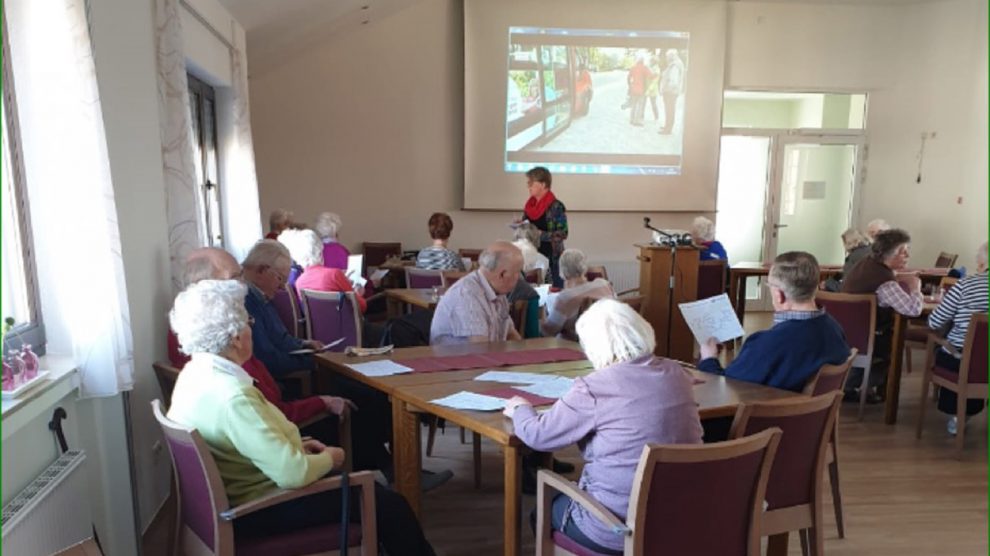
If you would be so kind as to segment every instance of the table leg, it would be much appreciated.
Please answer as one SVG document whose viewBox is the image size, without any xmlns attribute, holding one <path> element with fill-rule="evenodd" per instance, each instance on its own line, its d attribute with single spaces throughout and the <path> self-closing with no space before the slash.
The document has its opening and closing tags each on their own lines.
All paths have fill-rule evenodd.
<svg viewBox="0 0 990 556">
<path fill-rule="evenodd" d="M 521 532 L 520 528 L 521 510 L 521 461 L 519 449 L 514 446 L 504 446 L 504 554 L 508 556 L 515 556 L 521 553 Z"/>
<path fill-rule="evenodd" d="M 415 514 L 419 517 L 421 491 L 420 484 L 421 448 L 420 429 L 417 414 L 408 411 L 404 402 L 393 398 L 392 403 L 393 431 L 393 440 L 392 447 L 395 490 L 405 497 Z"/>
<path fill-rule="evenodd" d="M 387 314 L 389 318 L 398 318 L 402 316 L 403 304 L 401 301 L 392 297 L 386 297 L 387 310 Z"/>
<path fill-rule="evenodd" d="M 475 489 L 481 489 L 481 434 L 474 432 L 472 438 L 472 446 L 474 470 L 474 485 Z"/>
<path fill-rule="evenodd" d="M 891 425 L 896 423 L 899 401 L 900 383 L 902 371 L 902 359 L 904 348 L 905 334 L 907 318 L 895 312 L 892 333 L 890 361 L 888 371 L 886 387 L 885 418 L 885 423 Z"/>
</svg>

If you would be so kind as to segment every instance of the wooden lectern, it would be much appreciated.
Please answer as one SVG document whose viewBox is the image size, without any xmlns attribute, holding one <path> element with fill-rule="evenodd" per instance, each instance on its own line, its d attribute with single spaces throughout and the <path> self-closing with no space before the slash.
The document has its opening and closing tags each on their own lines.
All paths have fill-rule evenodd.
<svg viewBox="0 0 990 556">
<path fill-rule="evenodd" d="M 699 252 L 694 246 L 668 246 L 652 245 L 635 245 L 641 250 L 637 258 L 640 262 L 640 293 L 643 297 L 642 315 L 653 326 L 656 336 L 656 355 L 693 363 L 695 340 L 677 305 L 697 299 Z"/>
</svg>

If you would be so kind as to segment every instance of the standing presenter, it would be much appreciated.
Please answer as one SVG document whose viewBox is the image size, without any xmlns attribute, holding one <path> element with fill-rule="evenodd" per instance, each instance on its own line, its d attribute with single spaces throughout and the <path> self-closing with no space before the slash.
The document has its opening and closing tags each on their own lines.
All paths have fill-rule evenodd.
<svg viewBox="0 0 990 556">
<path fill-rule="evenodd" d="M 539 166 L 533 168 L 526 172 L 528 191 L 530 196 L 524 207 L 524 218 L 540 230 L 540 241 L 538 247 L 539 252 L 547 257 L 550 263 L 550 278 L 553 286 L 559 288 L 563 286 L 563 280 L 559 273 L 559 258 L 565 248 L 564 243 L 568 235 L 568 228 L 565 205 L 556 198 L 551 190 L 552 175 L 547 168 Z"/>
</svg>

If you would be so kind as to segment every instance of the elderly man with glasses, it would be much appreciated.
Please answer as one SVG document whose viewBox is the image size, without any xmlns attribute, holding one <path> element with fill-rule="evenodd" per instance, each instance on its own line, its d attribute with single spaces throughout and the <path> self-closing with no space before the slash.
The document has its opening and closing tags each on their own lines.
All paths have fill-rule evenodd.
<svg viewBox="0 0 990 556">
<path fill-rule="evenodd" d="M 323 343 L 315 340 L 302 340 L 289 333 L 280 319 L 271 301 L 279 290 L 284 288 L 291 268 L 291 258 L 286 248 L 275 240 L 262 240 L 255 244 L 242 263 L 244 278 L 250 287 L 245 302 L 248 313 L 256 320 L 252 327 L 254 355 L 265 364 L 272 375 L 278 378 L 299 370 L 314 368 L 311 355 L 294 355 L 290 352 L 306 348 L 319 349 L 323 347 Z"/>
</svg>

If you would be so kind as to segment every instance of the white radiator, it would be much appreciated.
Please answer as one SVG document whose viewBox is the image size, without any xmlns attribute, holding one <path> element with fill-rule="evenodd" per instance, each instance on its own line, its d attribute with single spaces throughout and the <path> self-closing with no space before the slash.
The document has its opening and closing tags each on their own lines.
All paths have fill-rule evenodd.
<svg viewBox="0 0 990 556">
<path fill-rule="evenodd" d="M 639 281 L 640 265 L 638 261 L 610 261 L 589 263 L 593 265 L 601 265 L 605 266 L 609 279 L 616 293 L 636 288 L 639 286 Z"/>
<path fill-rule="evenodd" d="M 82 451 L 70 450 L 61 456 L 2 509 L 2 554 L 13 556 L 48 556 L 80 542 L 92 535 L 90 508 L 87 492 L 87 480 L 84 466 L 85 456 Z"/>
</svg>

